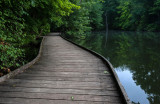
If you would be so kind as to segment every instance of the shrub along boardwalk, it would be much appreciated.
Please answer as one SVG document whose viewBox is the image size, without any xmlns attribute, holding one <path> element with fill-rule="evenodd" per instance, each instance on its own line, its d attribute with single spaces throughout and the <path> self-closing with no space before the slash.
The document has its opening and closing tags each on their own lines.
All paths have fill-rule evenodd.
<svg viewBox="0 0 160 104">
<path fill-rule="evenodd" d="M 110 71 L 107 67 L 102 61 L 102 60 L 88 52 L 82 49 L 63 39 L 59 36 L 46 36 L 43 44 L 42 55 L 39 61 L 29 68 L 24 72 L 0 84 L 0 103 L 29 104 L 123 104 L 121 99 L 122 99 L 116 84 Z"/>
</svg>

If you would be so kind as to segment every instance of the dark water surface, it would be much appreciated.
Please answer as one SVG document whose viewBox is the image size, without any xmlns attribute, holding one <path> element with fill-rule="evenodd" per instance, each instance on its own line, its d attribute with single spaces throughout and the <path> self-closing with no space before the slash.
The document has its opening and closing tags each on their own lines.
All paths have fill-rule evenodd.
<svg viewBox="0 0 160 104">
<path fill-rule="evenodd" d="M 160 33 L 142 32 L 135 32 L 109 31 L 108 35 L 106 37 L 106 34 L 102 32 L 93 33 L 89 35 L 87 35 L 87 38 L 83 40 L 74 39 L 68 38 L 71 40 L 81 45 L 97 52 L 106 57 L 112 64 L 116 71 L 118 76 L 128 95 L 133 104 L 160 104 Z"/>
</svg>

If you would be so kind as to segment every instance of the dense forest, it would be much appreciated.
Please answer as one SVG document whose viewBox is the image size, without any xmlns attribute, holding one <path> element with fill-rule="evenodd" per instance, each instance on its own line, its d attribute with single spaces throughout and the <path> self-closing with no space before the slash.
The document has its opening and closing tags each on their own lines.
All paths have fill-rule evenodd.
<svg viewBox="0 0 160 104">
<path fill-rule="evenodd" d="M 105 12 L 105 16 L 106 14 L 108 18 L 109 28 L 112 29 L 124 30 L 128 30 L 149 31 L 159 31 L 160 25 L 160 0 L 105 0 L 104 4 L 103 5 L 103 9 Z"/>
<path fill-rule="evenodd" d="M 28 54 L 24 52 L 24 47 L 28 47 L 32 44 L 35 43 L 40 36 L 45 35 L 51 31 L 59 31 L 63 32 L 66 36 L 70 36 L 83 39 L 86 37 L 85 33 L 93 31 L 99 31 L 105 29 L 106 20 L 108 21 L 109 29 L 126 30 L 132 30 L 153 31 L 157 31 L 160 27 L 160 0 L 22 0 L 1 0 L 0 3 L 0 63 L 0 76 L 4 74 L 9 72 L 13 69 L 22 65 L 26 62 L 25 58 Z"/>
</svg>

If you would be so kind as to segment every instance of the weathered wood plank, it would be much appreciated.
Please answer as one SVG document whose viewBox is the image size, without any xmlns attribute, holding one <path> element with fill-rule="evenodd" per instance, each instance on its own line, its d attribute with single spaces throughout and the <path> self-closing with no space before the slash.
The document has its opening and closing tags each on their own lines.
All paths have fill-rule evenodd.
<svg viewBox="0 0 160 104">
<path fill-rule="evenodd" d="M 31 99 L 17 98 L 2 98 L 4 99 L 0 99 L 0 102 L 3 104 L 123 104 L 121 103 L 117 103 L 107 102 L 103 102 L 101 101 L 102 102 L 87 101 L 79 101 L 65 100 L 60 99 L 62 100 L 53 100 L 39 99 Z"/>
<path fill-rule="evenodd" d="M 36 80 L 34 79 L 28 80 L 25 78 L 18 79 L 14 78 L 15 79 L 11 79 L 8 81 L 4 83 L 36 83 L 47 84 L 45 83 L 51 84 L 55 84 L 59 83 L 60 85 L 60 83 L 71 84 L 69 83 L 78 84 L 79 83 L 84 85 L 87 84 L 85 85 L 89 84 L 87 85 L 98 84 L 115 84 L 112 79 L 107 78 L 103 79 L 104 78 L 98 79 L 94 78 L 90 78 L 90 81 L 86 79 L 89 79 L 87 78 L 69 78 L 72 79 L 78 79 L 76 80 L 71 81 L 67 80 L 54 80 L 50 81 L 42 79 L 40 80 Z M 56 78 L 58 78 L 57 76 Z M 85 81 L 82 81 L 83 80 Z"/>
<path fill-rule="evenodd" d="M 35 73 L 40 72 L 54 72 L 52 73 L 57 72 L 77 72 L 90 73 L 103 73 L 105 71 L 109 71 L 107 70 L 98 70 L 90 69 L 92 70 L 82 69 L 79 70 L 75 69 L 55 69 L 51 68 L 47 69 L 40 69 L 36 68 L 38 69 L 32 69 L 25 72 L 31 72 Z"/>
<path fill-rule="evenodd" d="M 2 92 L 4 93 L 0 94 L 0 97 L 7 98 L 19 98 L 38 99 L 54 100 L 71 100 L 71 96 L 75 97 L 74 98 L 74 101 L 93 101 L 97 102 L 100 101 L 105 102 L 109 102 L 120 103 L 121 101 L 118 97 L 108 96 L 102 96 L 90 95 L 86 95 L 70 94 L 54 94 L 38 93 L 33 93 L 17 92 L 12 92 L 10 93 L 6 92 Z"/>
<path fill-rule="evenodd" d="M 45 71 L 49 72 L 47 71 L 51 72 L 49 71 L 60 72 L 86 72 L 91 73 L 98 72 L 102 72 L 106 70 L 108 71 L 108 69 L 102 67 L 94 68 L 86 68 L 88 67 L 80 68 L 59 68 L 47 67 L 47 68 L 43 66 L 39 67 L 41 68 L 35 67 L 34 68 L 32 67 L 28 70 L 26 71 Z"/>
<path fill-rule="evenodd" d="M 95 77 L 89 78 L 75 77 L 34 77 L 26 76 L 25 78 L 22 76 L 17 76 L 13 78 L 15 79 L 19 79 L 34 80 L 49 81 L 74 81 L 89 82 L 96 82 L 94 81 L 100 82 L 100 81 L 104 82 L 109 80 L 109 81 L 114 79 L 109 76 L 102 78 L 98 77 L 100 78 Z"/>
<path fill-rule="evenodd" d="M 95 82 L 97 81 L 93 82 L 95 81 L 88 82 L 74 81 L 52 81 L 38 80 L 32 80 L 18 79 L 13 79 L 15 80 L 10 80 L 4 83 L 5 84 L 43 84 L 58 85 L 70 85 L 72 83 L 74 85 L 81 85 L 85 86 L 89 85 L 96 86 L 103 86 L 101 85 L 106 86 L 111 85 L 112 86 L 116 84 L 112 82 L 114 81 L 102 82 Z"/>
<path fill-rule="evenodd" d="M 3 87 L 7 87 L 8 86 L 12 88 L 18 87 L 19 88 L 41 88 L 56 89 L 73 89 L 88 90 L 104 90 L 113 91 L 117 91 L 117 87 L 116 89 L 115 86 L 107 85 L 109 86 L 76 86 L 72 85 L 68 86 L 64 85 L 66 86 L 62 85 L 57 85 L 43 84 L 11 84 L 13 85 L 9 84 L 4 84 Z"/>
<path fill-rule="evenodd" d="M 41 88 L 32 88 L 18 87 L 14 87 L 4 86 L 6 87 L 1 86 L 0 88 L 0 92 L 28 92 L 32 93 L 30 92 L 39 93 L 43 93 L 58 94 L 74 94 L 89 95 L 98 95 L 103 96 L 101 95 L 108 96 L 119 96 L 118 91 L 111 91 L 103 89 L 101 90 L 88 90 L 72 89 L 57 89 Z"/>
<path fill-rule="evenodd" d="M 69 76 L 67 75 L 72 76 L 84 76 L 82 75 L 86 76 L 84 75 L 90 76 L 94 76 L 92 77 L 97 76 L 103 76 L 110 75 L 110 73 L 106 73 L 105 75 L 104 71 L 103 71 L 99 73 L 96 72 L 94 73 L 79 72 L 50 72 L 40 71 L 42 72 L 38 71 L 40 72 L 36 71 L 38 72 L 31 71 L 27 71 L 26 74 L 29 74 L 36 75 L 34 74 L 38 75 L 36 74 L 43 76 L 43 75 L 46 76 L 46 75 L 49 76 L 57 75 L 58 76 Z"/>
</svg>

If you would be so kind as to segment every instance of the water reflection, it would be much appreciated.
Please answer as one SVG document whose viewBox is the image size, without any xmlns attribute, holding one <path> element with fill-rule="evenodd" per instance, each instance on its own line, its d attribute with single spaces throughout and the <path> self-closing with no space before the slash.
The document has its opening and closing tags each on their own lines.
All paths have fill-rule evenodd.
<svg viewBox="0 0 160 104">
<path fill-rule="evenodd" d="M 159 104 L 160 102 L 160 87 L 159 89 L 160 81 L 160 63 L 160 35 L 159 33 L 139 32 L 126 32 L 110 31 L 107 39 L 107 43 L 105 46 L 106 40 L 105 33 L 92 33 L 91 35 L 87 35 L 87 38 L 84 40 L 76 40 L 74 39 L 75 42 L 99 53 L 106 57 L 113 65 L 116 70 L 117 73 L 131 100 L 137 104 L 138 104 L 139 101 L 141 104 Z M 134 91 L 137 92 L 137 95 L 131 93 Z M 128 79 L 128 83 L 125 82 L 127 82 Z M 127 85 L 130 84 L 132 85 Z M 128 86 L 130 87 L 125 87 Z"/>
<path fill-rule="evenodd" d="M 120 66 L 119 68 L 114 69 L 117 70 L 119 70 L 117 71 L 116 71 L 118 76 L 119 77 L 122 84 L 122 85 L 126 85 L 124 86 L 125 90 L 130 98 L 131 101 L 138 102 L 134 104 L 137 104 L 139 102 L 142 104 L 149 104 L 149 101 L 147 99 L 147 95 L 144 91 L 144 90 L 141 89 L 140 85 L 136 85 L 136 84 L 132 77 L 133 76 L 132 72 L 130 72 L 129 68 L 127 71 L 127 69 L 123 71 L 120 71 L 121 70 Z"/>
</svg>

